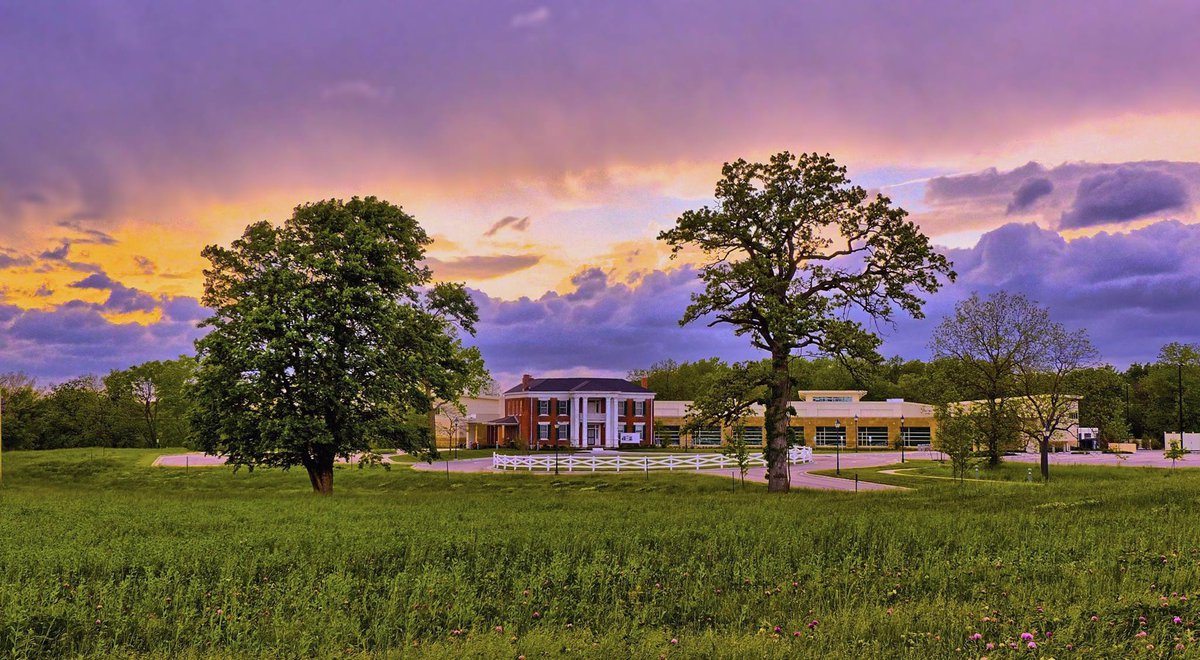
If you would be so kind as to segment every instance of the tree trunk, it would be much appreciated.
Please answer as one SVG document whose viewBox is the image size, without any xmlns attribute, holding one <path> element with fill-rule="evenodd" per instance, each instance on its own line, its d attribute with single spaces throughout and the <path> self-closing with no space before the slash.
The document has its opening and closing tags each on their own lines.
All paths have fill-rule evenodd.
<svg viewBox="0 0 1200 660">
<path fill-rule="evenodd" d="M 333 452 L 322 449 L 316 449 L 311 457 L 304 462 L 314 493 L 322 495 L 331 495 L 333 487 L 333 476 L 334 456 Z"/>
<path fill-rule="evenodd" d="M 1044 481 L 1048 481 L 1049 473 L 1049 465 L 1048 461 L 1049 449 L 1049 439 L 1044 439 L 1039 442 L 1040 448 L 1040 464 L 1041 474 Z"/>
<path fill-rule="evenodd" d="M 765 426 L 771 430 L 766 455 L 768 464 L 767 469 L 768 493 L 785 493 L 789 491 L 788 436 L 788 422 L 787 413 L 791 392 L 791 383 L 788 360 L 788 351 L 773 351 L 771 361 L 773 377 L 770 381 L 768 399 L 765 411 Z"/>
</svg>

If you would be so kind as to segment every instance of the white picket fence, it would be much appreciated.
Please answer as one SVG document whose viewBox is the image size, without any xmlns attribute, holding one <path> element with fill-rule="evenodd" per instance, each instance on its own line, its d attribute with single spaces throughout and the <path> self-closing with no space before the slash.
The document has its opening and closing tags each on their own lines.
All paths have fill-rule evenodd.
<svg viewBox="0 0 1200 660">
<path fill-rule="evenodd" d="M 728 469 L 737 467 L 736 460 L 718 453 L 698 453 L 686 454 L 674 453 L 652 454 L 606 453 L 570 454 L 558 456 L 557 465 L 560 472 L 589 471 L 630 471 Z M 552 454 L 508 455 L 493 453 L 493 468 L 504 470 L 553 471 L 556 465 L 556 457 Z M 807 447 L 789 449 L 788 462 L 792 464 L 812 462 L 812 449 Z M 749 457 L 749 465 L 759 467 L 767 466 L 762 453 L 752 453 Z"/>
</svg>

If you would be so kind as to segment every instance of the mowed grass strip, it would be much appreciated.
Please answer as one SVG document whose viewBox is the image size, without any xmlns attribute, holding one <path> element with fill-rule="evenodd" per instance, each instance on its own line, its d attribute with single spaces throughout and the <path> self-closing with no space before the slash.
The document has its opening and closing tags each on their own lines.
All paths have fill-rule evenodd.
<svg viewBox="0 0 1200 660">
<path fill-rule="evenodd" d="M 548 476 L 460 474 L 338 467 L 333 498 L 314 497 L 300 471 L 150 468 L 156 452 L 133 450 L 68 450 L 6 453 L 0 509 L 0 657 L 542 657 L 860 657 L 1069 656 L 1083 650 L 1100 657 L 1192 655 L 1200 578 L 1200 527 L 1195 521 L 1200 471 L 1056 466 L 1049 485 L 957 484 L 935 479 L 880 474 L 911 490 L 854 494 L 808 491 L 772 498 L 756 485 L 733 491 L 729 479 L 689 474 Z M 940 466 L 915 464 L 935 475 Z"/>
</svg>

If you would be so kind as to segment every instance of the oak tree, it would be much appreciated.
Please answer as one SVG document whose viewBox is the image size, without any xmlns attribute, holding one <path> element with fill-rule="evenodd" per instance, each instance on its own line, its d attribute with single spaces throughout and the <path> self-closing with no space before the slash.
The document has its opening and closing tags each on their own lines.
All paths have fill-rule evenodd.
<svg viewBox="0 0 1200 660">
<path fill-rule="evenodd" d="M 955 277 L 948 260 L 934 250 L 927 236 L 882 194 L 870 198 L 865 188 L 851 184 L 845 169 L 827 155 L 781 153 L 760 164 L 741 160 L 725 164 L 715 190 L 716 204 L 683 213 L 672 228 L 658 234 L 672 249 L 672 257 L 697 251 L 703 291 L 694 294 L 680 324 L 703 320 L 710 325 L 725 324 L 769 355 L 769 368 L 765 370 L 768 491 L 787 492 L 788 404 L 795 385 L 788 359 L 798 351 L 854 358 L 874 358 L 880 341 L 863 323 L 890 323 L 898 310 L 920 318 L 924 301 L 920 295 L 938 290 L 943 279 Z"/>
</svg>

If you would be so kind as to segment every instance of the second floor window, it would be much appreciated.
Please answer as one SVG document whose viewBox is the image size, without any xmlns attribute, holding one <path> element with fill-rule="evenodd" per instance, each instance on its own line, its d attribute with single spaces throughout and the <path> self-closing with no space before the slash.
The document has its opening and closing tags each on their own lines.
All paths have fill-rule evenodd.
<svg viewBox="0 0 1200 660">
<path fill-rule="evenodd" d="M 565 416 L 569 415 L 570 407 L 570 400 L 560 399 L 556 401 L 557 415 L 561 416 Z"/>
<path fill-rule="evenodd" d="M 549 400 L 538 400 L 537 405 L 538 409 L 538 413 L 541 417 L 549 414 Z"/>
<path fill-rule="evenodd" d="M 645 415 L 646 401 L 634 401 L 634 416 L 641 417 Z"/>
</svg>

